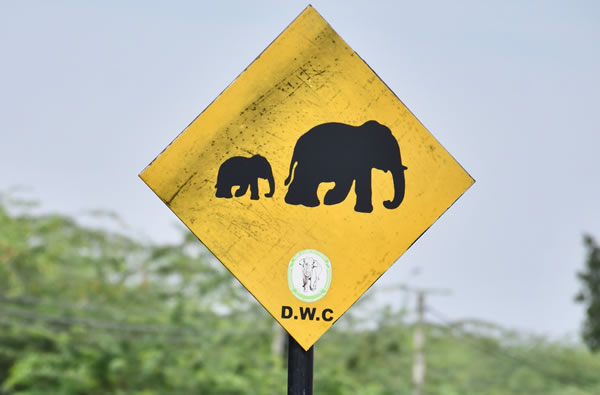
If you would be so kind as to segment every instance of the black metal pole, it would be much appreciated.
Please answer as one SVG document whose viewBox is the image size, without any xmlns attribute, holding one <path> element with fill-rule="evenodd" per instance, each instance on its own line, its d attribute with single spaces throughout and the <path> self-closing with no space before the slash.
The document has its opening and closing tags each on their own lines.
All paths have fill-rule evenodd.
<svg viewBox="0 0 600 395">
<path fill-rule="evenodd" d="M 313 395 L 313 366 L 314 346 L 307 351 L 305 351 L 288 333 L 288 395 Z"/>
</svg>

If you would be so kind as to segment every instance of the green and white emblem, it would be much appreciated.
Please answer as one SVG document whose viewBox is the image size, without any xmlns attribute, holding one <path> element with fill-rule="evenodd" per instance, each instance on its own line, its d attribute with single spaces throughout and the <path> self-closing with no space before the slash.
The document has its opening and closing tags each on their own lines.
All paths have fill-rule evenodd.
<svg viewBox="0 0 600 395">
<path fill-rule="evenodd" d="M 290 291 L 300 300 L 306 302 L 313 302 L 322 298 L 328 291 L 331 281 L 331 265 L 329 260 L 325 255 L 318 251 L 309 249 L 298 252 L 290 261 L 288 271 L 288 282 Z"/>
</svg>

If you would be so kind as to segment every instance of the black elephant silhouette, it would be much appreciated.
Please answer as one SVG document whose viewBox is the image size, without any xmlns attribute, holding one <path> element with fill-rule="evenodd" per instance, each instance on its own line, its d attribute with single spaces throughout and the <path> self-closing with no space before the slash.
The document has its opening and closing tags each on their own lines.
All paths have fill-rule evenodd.
<svg viewBox="0 0 600 395">
<path fill-rule="evenodd" d="M 250 187 L 250 198 L 253 200 L 259 200 L 258 185 L 258 178 L 268 179 L 270 190 L 264 197 L 272 197 L 274 192 L 275 185 L 271 167 L 267 159 L 260 155 L 255 155 L 249 158 L 239 156 L 231 157 L 221 164 L 218 173 L 216 187 L 216 197 L 221 198 L 232 198 L 231 190 L 233 186 L 239 186 L 235 193 L 235 197 L 242 197 L 247 191 Z"/>
<path fill-rule="evenodd" d="M 399 146 L 389 128 L 371 119 L 359 127 L 341 123 L 325 123 L 314 127 L 299 138 L 295 146 L 289 169 L 289 175 L 285 181 L 285 185 L 289 185 L 285 200 L 287 204 L 314 207 L 320 204 L 317 194 L 318 185 L 323 182 L 335 182 L 335 186 L 325 194 L 323 203 L 327 205 L 339 204 L 346 199 L 354 181 L 356 197 L 355 212 L 371 213 L 373 209 L 372 202 L 371 172 L 373 168 L 391 172 L 394 185 L 394 196 L 392 200 L 384 201 L 383 205 L 389 209 L 396 209 L 404 199 L 405 189 L 404 171 L 408 168 L 402 164 Z"/>
</svg>

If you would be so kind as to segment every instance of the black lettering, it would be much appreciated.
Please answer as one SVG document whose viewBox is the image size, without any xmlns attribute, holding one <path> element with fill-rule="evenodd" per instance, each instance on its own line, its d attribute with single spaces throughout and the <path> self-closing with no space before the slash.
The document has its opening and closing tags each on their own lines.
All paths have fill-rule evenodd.
<svg viewBox="0 0 600 395">
<path fill-rule="evenodd" d="M 316 312 L 316 309 L 314 308 L 306 308 L 300 307 L 300 315 L 302 320 L 305 320 L 307 316 L 309 320 L 313 320 Z"/>
<path fill-rule="evenodd" d="M 329 321 L 333 320 L 333 316 L 329 315 L 330 316 L 327 316 L 328 312 L 329 314 L 333 314 L 333 310 L 328 308 L 326 309 L 324 309 L 322 313 L 322 319 L 325 321 Z"/>
<path fill-rule="evenodd" d="M 289 306 L 282 306 L 282 310 L 281 317 L 283 319 L 288 319 L 292 317 L 293 311 L 291 307 Z"/>
</svg>

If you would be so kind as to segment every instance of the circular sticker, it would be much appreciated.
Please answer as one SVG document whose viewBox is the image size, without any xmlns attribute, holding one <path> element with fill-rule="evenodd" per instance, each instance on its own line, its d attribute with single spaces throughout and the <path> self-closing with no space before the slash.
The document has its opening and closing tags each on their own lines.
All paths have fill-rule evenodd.
<svg viewBox="0 0 600 395">
<path fill-rule="evenodd" d="M 331 281 L 331 265 L 329 259 L 319 251 L 309 249 L 298 252 L 290 261 L 288 271 L 288 283 L 290 291 L 299 299 L 305 302 L 313 302 L 322 298 L 328 291 Z"/>
</svg>

